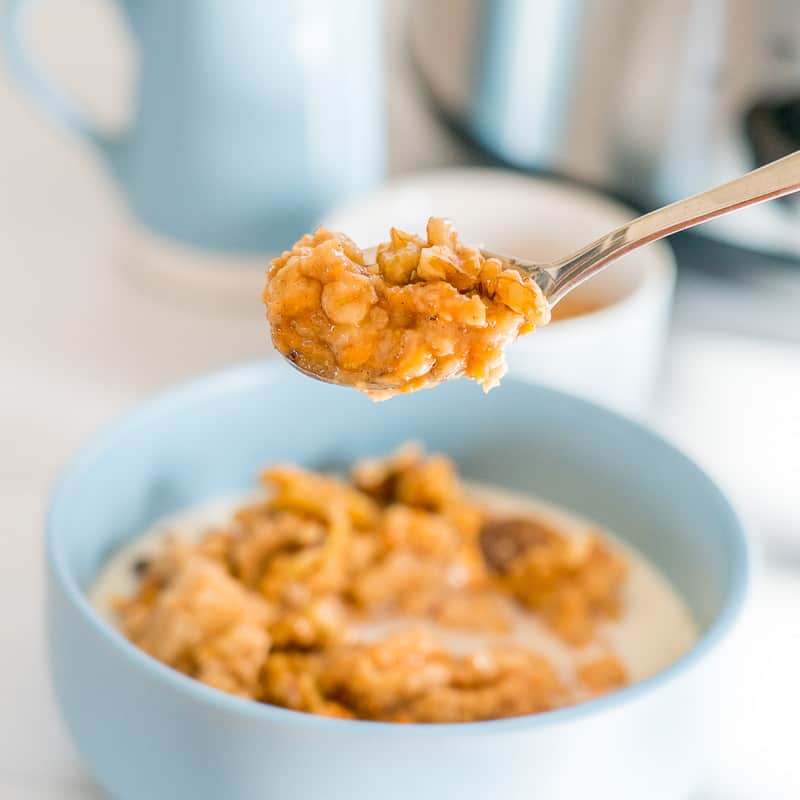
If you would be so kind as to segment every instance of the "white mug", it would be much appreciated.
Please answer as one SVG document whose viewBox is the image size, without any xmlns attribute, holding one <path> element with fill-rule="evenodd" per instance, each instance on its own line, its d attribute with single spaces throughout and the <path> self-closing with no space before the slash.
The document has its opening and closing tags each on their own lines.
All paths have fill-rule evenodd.
<svg viewBox="0 0 800 800">
<path fill-rule="evenodd" d="M 336 209 L 323 220 L 327 227 L 345 232 L 364 248 L 384 240 L 391 225 L 415 232 L 423 232 L 427 218 L 432 215 L 452 217 L 465 243 L 481 244 L 494 251 L 542 261 L 565 255 L 636 216 L 635 212 L 587 189 L 498 169 L 462 168 L 434 171 L 401 178 L 354 203 Z M 600 307 L 596 311 L 556 322 L 519 340 L 508 350 L 510 373 L 577 394 L 633 416 L 647 415 L 653 399 L 667 335 L 675 275 L 675 263 L 670 247 L 662 241 L 630 254 L 575 291 L 574 302 Z"/>
</svg>

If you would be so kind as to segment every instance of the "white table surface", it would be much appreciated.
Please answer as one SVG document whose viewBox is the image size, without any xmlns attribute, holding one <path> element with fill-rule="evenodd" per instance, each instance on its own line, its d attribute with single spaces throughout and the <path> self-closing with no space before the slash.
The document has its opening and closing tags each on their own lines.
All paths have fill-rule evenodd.
<svg viewBox="0 0 800 800">
<path fill-rule="evenodd" d="M 48 490 L 61 465 L 88 434 L 153 390 L 199 372 L 265 354 L 267 334 L 258 300 L 232 313 L 199 304 L 180 304 L 155 292 L 126 267 L 120 251 L 126 216 L 115 190 L 88 152 L 50 129 L 11 89 L 6 75 L 0 71 L 0 362 L 2 369 L 0 401 L 0 484 L 3 554 L 0 565 L 0 797 L 9 800 L 65 800 L 102 797 L 82 767 L 60 721 L 48 681 L 43 633 L 42 522 Z M 760 535 L 800 553 L 800 523 L 795 505 L 800 489 L 800 411 L 800 353 L 798 349 L 679 330 L 673 339 L 663 398 L 655 422 L 713 470 L 731 491 Z M 763 572 L 722 682 L 730 701 L 721 718 L 724 734 L 709 746 L 709 778 L 705 800 L 768 800 L 800 797 L 795 725 L 800 707 L 800 567 L 772 563 Z M 130 74 L 108 36 L 113 19 L 102 4 L 73 0 L 68 11 L 54 3 L 37 26 L 37 42 L 83 97 L 91 97 L 107 119 L 120 116 L 115 81 L 125 83 Z M 393 115 L 418 114 L 417 138 L 393 143 L 393 168 L 403 169 L 465 160 L 465 152 L 434 126 L 406 78 L 401 59 L 395 58 L 397 73 L 392 93 Z"/>
</svg>

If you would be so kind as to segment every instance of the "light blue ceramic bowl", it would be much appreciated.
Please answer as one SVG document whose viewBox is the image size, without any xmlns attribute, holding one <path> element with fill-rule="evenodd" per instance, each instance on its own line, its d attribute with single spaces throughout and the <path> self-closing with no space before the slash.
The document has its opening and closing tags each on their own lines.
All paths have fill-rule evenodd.
<svg viewBox="0 0 800 800">
<path fill-rule="evenodd" d="M 739 613 L 748 577 L 748 548 L 740 523 L 723 495 L 700 469 L 656 435 L 621 417 L 558 392 L 510 380 L 487 396 L 465 380 L 377 405 L 352 391 L 331 387 L 291 374 L 287 367 L 256 364 L 232 369 L 177 388 L 153 399 L 100 434 L 70 464 L 55 493 L 48 523 L 48 622 L 52 674 L 63 715 L 90 771 L 119 800 L 296 800 L 440 800 L 451 796 L 466 800 L 584 800 L 588 797 L 640 800 L 687 798 L 698 782 L 704 757 L 704 698 L 715 668 L 711 656 Z M 137 650 L 93 613 L 83 593 L 106 556 L 159 517 L 215 495 L 251 485 L 261 466 L 280 459 L 317 467 L 385 451 L 410 437 L 454 456 L 467 477 L 533 493 L 575 510 L 614 530 L 658 564 L 685 596 L 703 631 L 701 641 L 686 657 L 647 681 L 586 704 L 535 716 L 463 725 L 397 725 L 325 719 L 234 698 L 182 676 Z"/>
</svg>

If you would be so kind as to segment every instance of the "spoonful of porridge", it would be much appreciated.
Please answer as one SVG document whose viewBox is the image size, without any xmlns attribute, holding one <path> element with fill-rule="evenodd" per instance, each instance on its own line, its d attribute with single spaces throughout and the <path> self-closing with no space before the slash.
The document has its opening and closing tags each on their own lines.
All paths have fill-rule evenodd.
<svg viewBox="0 0 800 800">
<path fill-rule="evenodd" d="M 497 386 L 506 369 L 504 351 L 509 342 L 549 322 L 551 310 L 566 294 L 617 259 L 646 244 L 735 210 L 800 190 L 800 150 L 723 185 L 644 215 L 609 233 L 563 259 L 547 263 L 538 263 L 463 244 L 449 219 L 430 217 L 424 238 L 392 228 L 389 241 L 364 251 L 345 235 L 318 228 L 271 262 L 263 295 L 274 344 L 296 369 L 322 381 L 353 387 L 378 400 L 432 386 L 450 379 L 468 376 L 488 391 Z"/>
</svg>

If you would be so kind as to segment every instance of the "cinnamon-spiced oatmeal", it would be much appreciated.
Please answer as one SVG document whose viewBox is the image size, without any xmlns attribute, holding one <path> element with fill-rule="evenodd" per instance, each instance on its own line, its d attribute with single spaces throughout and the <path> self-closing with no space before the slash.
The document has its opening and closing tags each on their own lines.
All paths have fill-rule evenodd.
<svg viewBox="0 0 800 800">
<path fill-rule="evenodd" d="M 373 264 L 347 236 L 320 228 L 313 234 L 307 235 L 270 264 L 263 297 L 275 347 L 302 370 L 333 382 L 350 385 L 377 399 L 429 387 L 451 378 L 472 377 L 487 391 L 496 386 L 506 370 L 504 350 L 512 340 L 549 321 L 549 306 L 537 284 L 514 269 L 505 269 L 497 258 L 485 258 L 478 248 L 462 245 L 452 223 L 444 219 L 430 218 L 424 238 L 392 228 L 389 241 L 378 246 Z"/>
<path fill-rule="evenodd" d="M 683 604 L 651 566 L 591 524 L 530 500 L 462 483 L 451 460 L 408 444 L 385 459 L 359 461 L 347 476 L 333 476 L 286 465 L 272 466 L 262 474 L 263 492 L 246 500 L 204 508 L 155 529 L 111 560 L 93 589 L 93 602 L 136 645 L 169 666 L 218 689 L 256 701 L 327 716 L 398 722 L 465 722 L 536 713 L 580 702 L 650 675 L 684 653 L 694 641 L 694 627 Z"/>
</svg>

